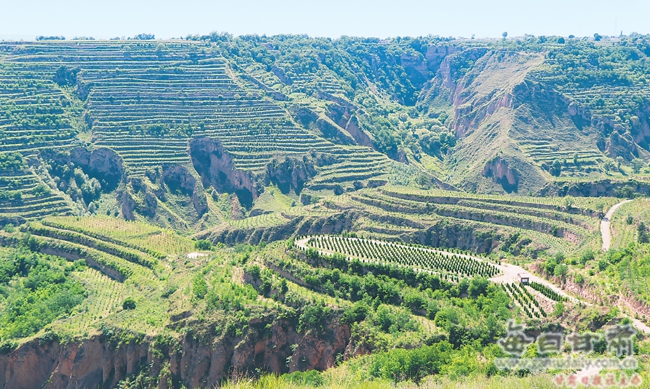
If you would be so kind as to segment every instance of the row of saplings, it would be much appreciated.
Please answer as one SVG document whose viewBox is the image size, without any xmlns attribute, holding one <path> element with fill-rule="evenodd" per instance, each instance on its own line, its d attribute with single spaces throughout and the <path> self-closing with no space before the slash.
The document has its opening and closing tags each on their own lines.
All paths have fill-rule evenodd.
<svg viewBox="0 0 650 389">
<path fill-rule="evenodd" d="M 317 237 L 309 239 L 308 244 L 324 250 L 342 253 L 364 258 L 370 258 L 392 262 L 402 265 L 422 267 L 426 269 L 441 270 L 471 276 L 478 276 L 489 277 L 497 274 L 498 270 L 490 264 L 473 259 L 457 255 L 446 255 L 429 250 L 391 243 L 382 243 L 365 240 L 336 237 Z"/>
<path fill-rule="evenodd" d="M 487 293 L 490 282 L 485 278 L 461 279 L 456 283 L 449 282 L 443 279 L 438 275 L 425 272 L 417 272 L 411 268 L 387 264 L 367 262 L 362 262 L 357 259 L 349 261 L 341 255 L 320 255 L 316 253 L 316 260 L 325 267 L 317 269 L 301 267 L 297 268 L 291 261 L 280 260 L 277 265 L 283 270 L 304 281 L 309 288 L 335 297 L 358 301 L 368 297 L 381 303 L 407 306 L 414 314 L 425 315 L 433 320 L 437 312 L 438 301 L 422 291 L 428 290 L 449 292 L 451 297 L 460 297 L 466 294 L 474 298 Z"/>
<path fill-rule="evenodd" d="M 539 303 L 539 301 L 532 296 L 529 291 L 517 284 L 511 283 L 506 283 L 501 286 L 514 297 L 519 303 L 528 317 L 531 318 L 534 316 L 540 319 L 540 315 L 547 318 L 547 314 L 544 310 Z"/>
</svg>

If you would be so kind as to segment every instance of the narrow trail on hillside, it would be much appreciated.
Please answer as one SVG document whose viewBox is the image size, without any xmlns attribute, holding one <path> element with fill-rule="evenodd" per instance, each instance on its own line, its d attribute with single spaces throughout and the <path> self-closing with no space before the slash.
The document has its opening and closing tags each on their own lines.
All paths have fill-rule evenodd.
<svg viewBox="0 0 650 389">
<path fill-rule="evenodd" d="M 631 200 L 625 200 L 611 207 L 604 217 L 601 222 L 600 229 L 602 237 L 602 251 L 609 251 L 611 244 L 611 231 L 610 227 L 611 223 L 611 219 L 614 213 L 618 208 L 624 204 L 633 201 Z"/>
<path fill-rule="evenodd" d="M 650 335 L 650 326 L 647 325 L 643 322 L 639 320 L 632 316 L 630 318 L 632 321 L 633 326 L 639 331 L 647 335 Z M 622 309 L 623 310 L 627 308 L 628 309 L 635 313 L 635 314 L 638 313 L 629 303 L 619 298 L 619 302 L 618 307 Z"/>
<path fill-rule="evenodd" d="M 633 200 L 626 200 L 612 206 L 606 214 L 604 218 L 602 219 L 600 228 L 602 237 L 602 251 L 607 252 L 611 247 L 611 242 L 612 238 L 611 231 L 611 219 L 615 211 L 621 206 L 632 201 Z M 643 322 L 635 318 L 634 315 L 638 314 L 637 310 L 625 301 L 622 305 L 619 300 L 618 306 L 622 311 L 629 310 L 633 313 L 630 318 L 634 327 L 639 331 L 646 334 L 650 334 L 650 327 Z"/>
</svg>

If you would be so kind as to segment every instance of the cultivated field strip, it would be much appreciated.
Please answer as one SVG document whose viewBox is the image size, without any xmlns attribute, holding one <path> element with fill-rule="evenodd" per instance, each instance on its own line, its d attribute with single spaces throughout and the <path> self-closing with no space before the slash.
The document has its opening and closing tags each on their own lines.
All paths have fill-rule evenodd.
<svg viewBox="0 0 650 389">
<path fill-rule="evenodd" d="M 502 283 L 501 285 L 503 289 L 516 303 L 525 313 L 530 318 L 534 318 L 539 319 L 547 317 L 547 314 L 539 302 L 527 289 L 527 287 L 518 283 Z"/>
<path fill-rule="evenodd" d="M 39 177 L 28 169 L 24 167 L 17 171 L 9 171 L 0 169 L 0 221 L 3 221 L 16 224 L 20 222 L 54 214 L 66 215 L 71 213 L 71 209 L 69 203 L 61 196 L 53 191 L 40 181 Z"/>
<path fill-rule="evenodd" d="M 48 227 L 63 230 L 72 231 L 93 238 L 130 249 L 133 249 L 158 259 L 163 259 L 166 255 L 146 247 L 114 238 L 103 234 L 86 230 L 82 228 L 46 219 L 39 222 Z"/>
<path fill-rule="evenodd" d="M 270 213 L 252 217 L 250 217 L 240 220 L 232 220 L 228 222 L 231 226 L 244 229 L 252 228 L 265 227 L 280 225 L 286 223 L 289 219 L 285 217 L 282 213 L 278 212 Z"/>
<path fill-rule="evenodd" d="M 122 282 L 137 272 L 147 268 L 135 264 L 121 258 L 99 250 L 80 244 L 70 241 L 57 239 L 46 236 L 36 235 L 32 235 L 32 247 L 39 250 L 44 253 L 63 257 L 70 260 L 84 259 L 89 266 L 98 270 L 107 276 L 117 281 Z"/>
<path fill-rule="evenodd" d="M 56 67 L 44 68 L 37 64 L 26 62 L 8 62 L 0 57 L 0 152 L 18 152 L 26 155 L 35 153 L 39 150 L 70 147 L 77 133 L 72 127 L 71 118 L 71 103 L 67 97 L 53 81 Z"/>
<path fill-rule="evenodd" d="M 82 272 L 76 272 L 72 275 L 83 284 L 88 296 L 76 314 L 57 322 L 56 326 L 62 329 L 74 333 L 80 330 L 88 330 L 94 327 L 97 321 L 107 317 L 113 312 L 122 304 L 126 290 L 124 283 L 117 282 L 99 271 L 92 268 L 89 268 Z"/>
<path fill-rule="evenodd" d="M 436 272 L 454 274 L 466 277 L 473 277 L 477 276 L 488 277 L 494 276 L 500 272 L 496 267 L 488 262 L 468 255 L 452 253 L 440 250 L 397 243 L 350 237 L 334 236 L 317 236 L 304 239 L 304 246 L 328 253 L 338 253 L 348 257 L 388 263 Z"/>
<path fill-rule="evenodd" d="M 594 217 L 599 217 L 598 213 L 604 209 L 608 209 L 619 201 L 615 198 L 604 197 L 600 198 L 588 197 L 574 198 L 574 204 L 569 208 L 567 208 L 566 199 L 561 197 L 502 196 L 498 195 L 475 194 L 471 193 L 436 190 L 421 191 L 398 187 L 382 188 L 382 191 L 385 195 L 423 202 L 454 204 L 462 200 L 476 200 L 484 202 L 530 208 L 536 208 L 560 211 L 571 213 L 579 213 Z"/>
<path fill-rule="evenodd" d="M 41 222 L 62 228 L 74 231 L 82 232 L 86 235 L 147 253 L 156 258 L 160 258 L 161 255 L 178 254 L 185 254 L 195 249 L 190 241 L 180 238 L 175 231 L 161 228 L 137 221 L 126 221 L 105 216 L 96 216 L 91 218 L 79 217 L 50 217 Z"/>
<path fill-rule="evenodd" d="M 154 267 L 156 263 L 156 259 L 136 250 L 129 248 L 110 242 L 86 235 L 86 234 L 70 230 L 62 229 L 45 225 L 39 222 L 33 222 L 28 225 L 27 229 L 31 234 L 69 242 L 85 246 L 122 259 L 132 263 L 150 268 Z"/>
<path fill-rule="evenodd" d="M 587 232 L 583 226 L 571 224 L 567 222 L 544 217 L 537 217 L 518 212 L 516 207 L 510 210 L 493 210 L 472 206 L 464 206 L 460 203 L 454 204 L 438 204 L 434 205 L 373 194 L 373 195 L 362 193 L 351 198 L 365 205 L 371 205 L 386 211 L 391 211 L 405 214 L 424 215 L 429 214 L 473 221 L 520 228 L 557 235 L 567 233 L 571 233 L 579 236 L 586 235 Z"/>
</svg>

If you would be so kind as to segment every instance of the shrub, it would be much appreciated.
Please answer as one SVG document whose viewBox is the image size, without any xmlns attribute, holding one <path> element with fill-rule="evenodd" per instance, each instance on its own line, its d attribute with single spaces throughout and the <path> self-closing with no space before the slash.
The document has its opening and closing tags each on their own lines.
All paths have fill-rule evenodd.
<svg viewBox="0 0 650 389">
<path fill-rule="evenodd" d="M 136 308 L 136 303 L 134 299 L 130 297 L 129 297 L 125 299 L 122 305 L 123 309 L 126 310 L 132 310 Z"/>
<path fill-rule="evenodd" d="M 324 304 L 321 300 L 320 302 L 306 306 L 299 318 L 299 322 L 298 331 L 301 332 L 312 329 L 321 332 L 324 330 L 325 324 L 328 320 L 331 309 Z"/>
<path fill-rule="evenodd" d="M 557 277 L 563 277 L 566 275 L 568 270 L 568 266 L 564 264 L 560 264 L 556 266 L 554 270 L 554 275 Z"/>
<path fill-rule="evenodd" d="M 645 223 L 641 222 L 640 222 L 637 229 L 638 231 L 638 243 L 649 243 L 650 239 L 646 230 L 646 228 Z"/>
<path fill-rule="evenodd" d="M 372 356 L 369 368 L 369 372 L 372 376 L 379 377 L 396 381 L 411 380 L 417 383 L 423 378 L 428 375 L 439 374 L 445 365 L 450 364 L 454 352 L 450 343 L 443 341 L 432 345 L 410 350 L 400 349 L 396 349 Z"/>
<path fill-rule="evenodd" d="M 208 286 L 204 276 L 201 274 L 197 274 L 193 280 L 192 287 L 192 291 L 195 297 L 199 299 L 203 299 L 207 293 L 208 291 Z"/>
<path fill-rule="evenodd" d="M 563 315 L 565 306 L 563 302 L 558 302 L 555 307 L 553 313 L 554 315 L 558 317 Z"/>
<path fill-rule="evenodd" d="M 0 344 L 0 355 L 5 355 L 9 353 L 15 349 L 18 345 L 19 344 L 15 341 L 11 340 L 6 340 L 1 343 Z"/>
<path fill-rule="evenodd" d="M 248 267 L 246 271 L 249 275 L 255 279 L 259 279 L 261 274 L 261 270 L 259 266 L 255 265 Z"/>
<path fill-rule="evenodd" d="M 40 185 L 37 185 L 33 192 L 35 196 L 49 195 L 51 193 L 51 189 L 47 186 L 43 184 L 38 184 Z"/>
<path fill-rule="evenodd" d="M 583 252 L 580 258 L 580 262 L 583 264 L 584 264 L 589 261 L 594 259 L 595 257 L 593 250 L 589 249 L 588 249 L 584 252 Z"/>
<path fill-rule="evenodd" d="M 286 382 L 291 384 L 302 385 L 310 387 L 314 387 L 323 386 L 324 382 L 322 375 L 318 371 L 314 370 L 310 370 L 302 372 L 298 371 L 288 374 L 282 376 L 282 380 Z"/>
<path fill-rule="evenodd" d="M 201 250 L 208 251 L 213 249 L 213 246 L 211 242 L 207 240 L 197 240 L 194 245 L 194 246 L 197 250 Z"/>
<path fill-rule="evenodd" d="M 575 278 L 576 283 L 580 284 L 584 283 L 584 276 L 581 274 L 577 274 Z"/>
<path fill-rule="evenodd" d="M 360 322 L 364 320 L 370 310 L 370 308 L 366 303 L 362 301 L 358 301 L 353 305 L 345 310 L 341 321 L 346 324 L 351 324 L 355 322 Z"/>
<path fill-rule="evenodd" d="M 469 295 L 476 298 L 481 295 L 487 295 L 487 290 L 489 283 L 488 279 L 484 278 L 473 278 L 470 283 L 468 290 Z"/>
</svg>

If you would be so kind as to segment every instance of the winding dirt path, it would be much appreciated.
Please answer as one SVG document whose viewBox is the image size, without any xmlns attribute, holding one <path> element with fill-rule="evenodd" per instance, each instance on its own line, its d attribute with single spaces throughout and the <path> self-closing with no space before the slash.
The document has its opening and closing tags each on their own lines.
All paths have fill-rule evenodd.
<svg viewBox="0 0 650 389">
<path fill-rule="evenodd" d="M 620 206 L 624 204 L 633 201 L 631 200 L 625 200 L 611 207 L 602 220 L 600 225 L 600 229 L 602 237 L 602 251 L 609 251 L 611 244 L 611 230 L 610 226 L 612 217 L 614 213 Z"/>
<path fill-rule="evenodd" d="M 643 322 L 635 318 L 631 314 L 630 318 L 632 321 L 632 325 L 639 331 L 647 335 L 650 335 L 650 327 Z M 619 303 L 618 305 L 623 311 L 630 310 L 634 315 L 638 313 L 633 306 L 623 299 L 619 299 Z"/>
</svg>

